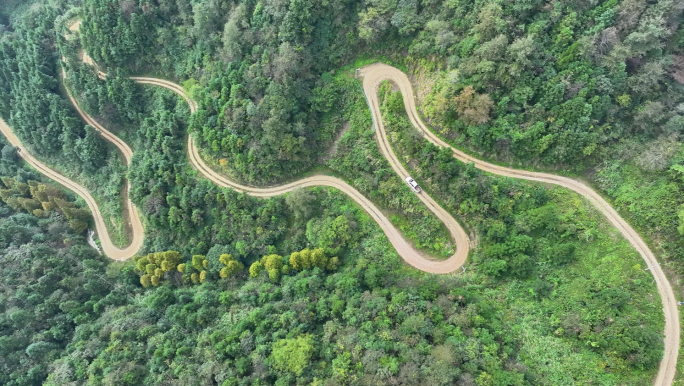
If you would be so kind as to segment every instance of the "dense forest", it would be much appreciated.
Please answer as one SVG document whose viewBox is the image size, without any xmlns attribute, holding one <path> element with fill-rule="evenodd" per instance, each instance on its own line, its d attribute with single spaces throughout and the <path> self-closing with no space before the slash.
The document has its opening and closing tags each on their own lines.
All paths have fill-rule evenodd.
<svg viewBox="0 0 684 386">
<path fill-rule="evenodd" d="M 127 178 L 145 224 L 145 244 L 139 256 L 126 263 L 111 262 L 85 243 L 89 219 L 82 203 L 22 165 L 12 147 L 3 148 L 0 163 L 0 278 L 0 384 L 311 385 L 470 385 L 649 384 L 662 355 L 663 316 L 656 289 L 638 254 L 581 198 L 565 190 L 489 175 L 459 161 L 421 138 L 407 120 L 401 97 L 388 83 L 381 88 L 383 116 L 394 150 L 425 189 L 464 225 L 477 243 L 463 272 L 442 277 L 418 272 L 404 265 L 376 224 L 356 205 L 335 189 L 314 188 L 264 200 L 216 187 L 189 167 L 185 153 L 186 135 L 195 135 L 207 161 L 229 176 L 253 185 L 275 184 L 317 169 L 342 177 L 384 210 L 415 246 L 436 256 L 448 256 L 454 248 L 443 226 L 393 173 L 374 142 L 371 118 L 353 70 L 380 57 L 411 73 L 424 118 L 436 132 L 457 146 L 498 162 L 583 176 L 593 182 L 646 235 L 673 272 L 682 272 L 684 155 L 678 138 L 684 122 L 681 48 L 681 6 L 673 1 L 525 1 L 521 2 L 413 0 L 313 1 L 135 0 L 10 1 L 0 5 L 0 113 L 31 152 L 92 191 L 122 246 L 127 242 L 120 194 Z M 128 171 L 121 156 L 72 110 L 66 93 L 135 150 Z M 150 74 L 180 82 L 200 106 L 193 116 L 183 101 L 168 91 L 135 85 L 127 75 Z M 92 67 L 79 63 L 81 48 L 109 75 L 101 81 Z M 84 20 L 79 33 L 67 32 L 74 19 Z"/>
<path fill-rule="evenodd" d="M 302 205 L 294 208 L 295 222 L 304 223 L 342 217 L 348 220 L 354 238 L 331 244 L 324 232 L 314 233 L 323 249 L 301 249 L 290 239 L 268 247 L 258 259 L 249 258 L 231 245 L 213 245 L 204 256 L 168 251 L 139 256 L 129 263 L 110 262 L 86 245 L 83 233 L 77 234 L 58 209 L 45 215 L 1 204 L 0 236 L 2 243 L 3 279 L 0 314 L 3 385 L 122 384 L 311 384 L 413 384 L 423 378 L 435 385 L 500 384 L 504 385 L 557 384 L 575 380 L 648 384 L 647 369 L 655 367 L 661 355 L 661 312 L 649 274 L 640 268 L 638 255 L 623 241 L 618 242 L 596 213 L 586 210 L 577 196 L 558 189 L 528 188 L 509 180 L 495 181 L 480 175 L 478 183 L 505 191 L 520 190 L 513 212 L 521 229 L 517 238 L 494 233 L 478 260 L 491 258 L 493 251 L 509 247 L 530 255 L 536 269 L 526 272 L 510 270 L 510 275 L 481 268 L 455 276 L 437 277 L 405 267 L 375 223 L 337 191 L 321 189 L 301 193 L 318 206 Z M 3 172 L 20 183 L 32 173 L 19 167 L 9 151 L 3 151 Z M 561 255 L 546 250 L 559 236 L 574 246 Z M 258 213 L 273 204 L 248 198 Z M 546 232 L 540 222 L 554 223 L 561 233 Z M 548 368 L 547 361 L 558 361 L 558 368 Z M 589 311 L 591 319 L 578 313 L 579 308 Z M 43 191 L 56 189 L 42 183 Z"/>
<path fill-rule="evenodd" d="M 682 6 L 670 0 L 653 2 L 627 1 L 584 2 L 562 1 L 547 4 L 537 1 L 518 3 L 367 0 L 321 3 L 303 1 L 230 3 L 221 1 L 189 2 L 185 1 L 123 2 L 116 0 L 88 0 L 84 6 L 83 41 L 86 49 L 101 66 L 124 67 L 139 71 L 151 70 L 181 79 L 196 78 L 207 88 L 196 91 L 201 108 L 192 125 L 217 157 L 228 159 L 233 171 L 249 181 L 268 181 L 295 173 L 315 158 L 307 149 L 331 138 L 329 133 L 311 129 L 331 96 L 322 90 L 326 72 L 334 70 L 359 51 L 408 54 L 401 60 L 408 64 L 429 62 L 421 69 L 442 68 L 423 107 L 425 114 L 458 139 L 482 151 L 501 154 L 502 158 L 581 167 L 602 158 L 608 147 L 624 137 L 654 137 L 680 132 L 684 119 L 676 107 L 681 103 L 681 61 L 678 55 Z M 258 158 L 260 168 L 245 168 Z M 468 98 L 467 92 L 487 97 Z"/>
</svg>

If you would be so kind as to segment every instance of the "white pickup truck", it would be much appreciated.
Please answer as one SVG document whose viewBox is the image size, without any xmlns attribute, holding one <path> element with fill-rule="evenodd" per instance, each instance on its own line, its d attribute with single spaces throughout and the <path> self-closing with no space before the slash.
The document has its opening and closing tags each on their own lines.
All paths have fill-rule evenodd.
<svg viewBox="0 0 684 386">
<path fill-rule="evenodd" d="M 410 187 L 417 193 L 419 193 L 422 191 L 420 187 L 417 183 L 413 178 L 409 176 L 405 180 Z"/>
</svg>

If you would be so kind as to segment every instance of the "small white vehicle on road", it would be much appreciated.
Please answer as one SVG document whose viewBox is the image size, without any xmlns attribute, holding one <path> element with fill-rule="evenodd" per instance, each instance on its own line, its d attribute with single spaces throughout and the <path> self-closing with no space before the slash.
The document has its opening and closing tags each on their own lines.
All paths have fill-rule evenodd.
<svg viewBox="0 0 684 386">
<path fill-rule="evenodd" d="M 420 187 L 417 183 L 413 178 L 409 176 L 410 177 L 406 177 L 405 181 L 406 181 L 408 185 L 412 188 L 414 192 L 419 193 L 422 191 Z"/>
</svg>

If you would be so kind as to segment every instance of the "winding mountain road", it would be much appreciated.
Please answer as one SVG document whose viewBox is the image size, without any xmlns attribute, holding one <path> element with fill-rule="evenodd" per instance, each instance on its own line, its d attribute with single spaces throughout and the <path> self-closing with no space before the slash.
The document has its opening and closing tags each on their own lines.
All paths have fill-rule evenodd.
<svg viewBox="0 0 684 386">
<path fill-rule="evenodd" d="M 465 163 L 473 163 L 476 168 L 498 175 L 558 185 L 574 191 L 585 198 L 613 224 L 639 253 L 652 274 L 661 297 L 665 319 L 665 352 L 653 385 L 658 386 L 668 386 L 672 384 L 676 371 L 680 334 L 680 325 L 677 301 L 671 286 L 667 278 L 654 255 L 640 236 L 617 212 L 611 205 L 590 187 L 584 183 L 570 178 L 549 174 L 509 168 L 482 161 L 451 146 L 429 130 L 418 115 L 412 86 L 409 79 L 402 71 L 384 64 L 375 64 L 361 69 L 364 77 L 363 88 L 368 98 L 380 137 L 387 141 L 379 109 L 377 93 L 380 82 L 387 79 L 398 86 L 403 96 L 405 108 L 411 122 L 424 136 L 427 140 L 440 147 L 446 147 L 452 150 L 454 157 Z"/>
<path fill-rule="evenodd" d="M 418 269 L 432 273 L 449 273 L 459 268 L 467 260 L 469 240 L 468 236 L 455 219 L 426 194 L 418 194 L 419 198 L 444 222 L 456 241 L 456 252 L 448 259 L 440 261 L 426 259 L 421 253 L 412 247 L 379 208 L 354 188 L 341 179 L 325 175 L 317 175 L 298 180 L 294 182 L 273 187 L 259 188 L 241 184 L 213 170 L 201 157 L 193 137 L 189 134 L 187 147 L 190 163 L 199 173 L 219 186 L 261 198 L 273 197 L 302 188 L 317 186 L 326 186 L 339 189 L 355 201 L 376 221 L 400 255 L 411 265 Z M 70 97 L 72 103 L 84 120 L 93 126 L 119 149 L 129 163 L 132 152 L 129 146 L 99 124 L 79 107 L 75 100 Z M 197 110 L 197 104 L 186 95 L 181 86 L 171 82 L 154 78 L 142 77 L 131 77 L 136 83 L 159 86 L 171 90 L 183 98 L 188 104 L 192 114 Z M 391 149 L 386 139 L 381 151 L 390 161 L 394 170 L 402 176 L 409 176 Z M 129 257 L 124 255 L 124 251 L 111 246 L 109 252 L 115 252 L 115 259 L 125 259 Z M 142 240 L 142 232 L 133 231 L 133 240 Z M 127 207 L 135 210 L 135 206 L 127 199 Z M 137 226 L 140 222 L 139 216 L 132 222 Z M 101 238 L 101 244 L 111 243 Z M 107 232 L 98 227 L 98 233 Z"/>
<path fill-rule="evenodd" d="M 381 152 L 388 160 L 392 168 L 402 179 L 409 174 L 391 149 L 380 113 L 378 94 L 379 84 L 384 80 L 392 81 L 401 90 L 406 110 L 412 124 L 430 141 L 439 147 L 449 147 L 456 158 L 492 174 L 558 185 L 572 190 L 583 196 L 605 216 L 639 252 L 654 277 L 661 297 L 665 316 L 665 352 L 653 385 L 668 386 L 672 384 L 676 370 L 680 334 L 679 317 L 676 298 L 666 277 L 655 257 L 641 237 L 632 228 L 604 199 L 586 184 L 570 178 L 548 174 L 508 168 L 481 161 L 452 147 L 430 131 L 417 114 L 412 86 L 407 76 L 396 68 L 382 64 L 373 64 L 362 69 L 364 91 L 367 97 L 376 128 L 376 136 Z M 468 257 L 469 237 L 454 218 L 425 193 L 417 195 L 435 215 L 446 225 L 456 242 L 456 253 L 448 259 L 441 261 L 427 260 L 407 242 L 398 231 L 376 206 L 355 189 L 340 179 L 323 175 L 317 175 L 279 186 L 264 188 L 258 188 L 242 185 L 212 170 L 201 158 L 191 134 L 188 139 L 188 150 L 190 162 L 198 172 L 221 187 L 228 187 L 258 197 L 270 197 L 283 194 L 300 188 L 315 186 L 328 186 L 341 190 L 360 205 L 379 225 L 400 256 L 409 264 L 420 270 L 432 273 L 448 273 L 460 268 Z M 137 210 L 126 197 L 133 232 L 132 243 L 125 249 L 116 248 L 109 237 L 101 214 L 94 200 L 87 190 L 48 167 L 30 155 L 4 121 L 0 120 L 0 130 L 7 137 L 11 144 L 19 148 L 21 157 L 42 173 L 83 197 L 92 212 L 104 252 L 113 259 L 120 260 L 132 257 L 142 245 L 143 229 Z M 181 86 L 168 81 L 145 77 L 132 77 L 135 82 L 167 88 L 186 100 L 193 114 L 197 109 L 197 104 L 186 95 Z M 86 121 L 98 129 L 104 137 L 116 145 L 129 163 L 132 152 L 128 146 L 82 111 L 75 100 L 71 98 L 73 104 Z"/>
<path fill-rule="evenodd" d="M 143 245 L 143 227 L 141 223 L 137 209 L 128 198 L 125 199 L 127 207 L 129 211 L 131 220 L 131 228 L 133 235 L 132 242 L 128 247 L 121 249 L 116 247 L 113 243 L 108 234 L 104 219 L 95 200 L 85 188 L 42 163 L 29 153 L 4 120 L 0 119 L 0 130 L 7 139 L 11 145 L 18 149 L 18 154 L 29 164 L 42 174 L 55 181 L 82 197 L 88 206 L 93 216 L 96 227 L 104 253 L 111 258 L 117 260 L 125 260 L 135 255 Z"/>
</svg>

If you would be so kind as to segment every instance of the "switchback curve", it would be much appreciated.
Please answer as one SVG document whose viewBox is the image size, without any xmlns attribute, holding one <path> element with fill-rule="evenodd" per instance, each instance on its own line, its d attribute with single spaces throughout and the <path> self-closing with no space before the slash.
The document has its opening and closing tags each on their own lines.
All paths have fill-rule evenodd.
<svg viewBox="0 0 684 386">
<path fill-rule="evenodd" d="M 111 258 L 115 260 L 125 260 L 136 254 L 142 246 L 143 240 L 143 227 L 140 221 L 137 209 L 128 198 L 125 199 L 130 214 L 133 236 L 131 244 L 127 247 L 122 249 L 116 247 L 111 240 L 107 231 L 104 219 L 95 200 L 85 188 L 42 163 L 29 153 L 4 120 L 0 119 L 0 130 L 7 139 L 11 145 L 17 148 L 19 155 L 29 164 L 42 174 L 55 181 L 82 197 L 91 211 L 104 253 Z"/>
<path fill-rule="evenodd" d="M 213 170 L 201 157 L 192 135 L 188 135 L 188 154 L 191 165 L 203 176 L 219 186 L 233 189 L 256 197 L 263 198 L 277 196 L 301 188 L 316 186 L 326 186 L 335 188 L 343 192 L 359 204 L 379 225 L 401 257 L 409 264 L 416 268 L 426 272 L 442 274 L 455 271 L 465 263 L 468 255 L 469 238 L 463 229 L 454 218 L 425 193 L 417 195 L 445 224 L 456 241 L 456 251 L 450 258 L 440 261 L 427 259 L 407 242 L 384 214 L 369 200 L 354 188 L 339 178 L 325 175 L 317 175 L 298 180 L 294 182 L 272 187 L 259 188 L 241 184 Z M 180 86 L 168 81 L 146 77 L 131 77 L 137 83 L 157 86 L 166 88 L 180 95 L 188 104 L 192 114 L 197 110 L 197 105 L 192 99 L 188 97 Z M 403 178 L 409 175 L 401 165 L 389 146 L 388 141 L 385 146 L 381 146 L 382 153 L 387 158 L 395 171 Z"/>
<path fill-rule="evenodd" d="M 201 174 L 221 187 L 226 187 L 261 198 L 276 196 L 304 187 L 317 186 L 329 186 L 339 189 L 356 201 L 379 225 L 397 251 L 407 263 L 418 269 L 428 272 L 441 274 L 453 272 L 462 266 L 467 259 L 470 243 L 469 237 L 460 225 L 447 211 L 442 208 L 426 193 L 418 194 L 419 199 L 443 222 L 453 237 L 456 246 L 454 255 L 445 260 L 438 261 L 427 259 L 407 242 L 399 232 L 376 206 L 359 192 L 341 179 L 324 175 L 317 175 L 279 186 L 264 188 L 259 188 L 243 185 L 214 171 L 202 159 L 191 135 L 188 135 L 188 153 L 191 165 Z M 121 150 L 128 166 L 132 154 L 131 147 L 100 125 L 91 117 L 80 109 L 75 99 L 69 95 L 70 100 L 84 120 L 96 128 L 104 137 Z M 162 87 L 170 90 L 182 97 L 188 104 L 192 114 L 197 111 L 198 105 L 184 91 L 181 86 L 170 81 L 147 77 L 130 77 L 137 83 Z M 387 139 L 377 136 L 381 151 L 395 172 L 403 178 L 410 176 L 392 151 Z M 83 62 L 94 66 L 98 76 L 104 79 L 107 73 L 100 71 L 86 52 L 82 52 L 80 57 Z M 79 19 L 68 27 L 70 31 L 78 31 L 81 23 Z M 126 198 L 127 207 L 131 214 L 135 208 L 130 199 Z M 143 237 L 142 233 L 133 233 L 132 238 L 136 240 Z M 138 215 L 131 223 L 140 223 Z M 98 229 L 98 233 L 106 233 L 106 229 Z M 101 243 L 106 241 L 101 237 Z"/>
</svg>

